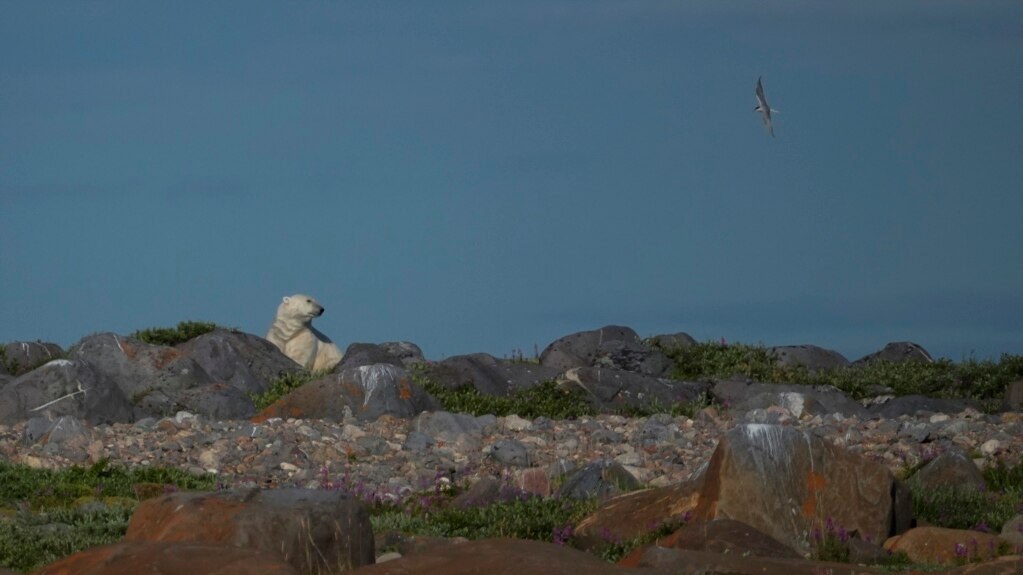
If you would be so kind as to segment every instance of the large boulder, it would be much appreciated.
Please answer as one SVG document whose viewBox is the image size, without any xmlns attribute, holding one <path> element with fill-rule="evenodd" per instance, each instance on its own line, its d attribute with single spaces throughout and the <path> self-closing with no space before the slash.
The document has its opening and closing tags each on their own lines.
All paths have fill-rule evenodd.
<svg viewBox="0 0 1023 575">
<path fill-rule="evenodd" d="M 187 357 L 195 361 L 212 380 L 229 384 L 246 393 L 264 393 L 269 389 L 273 380 L 284 375 L 300 371 L 301 367 L 281 352 L 275 345 L 264 339 L 251 334 L 220 328 L 187 341 L 177 346 Z"/>
<path fill-rule="evenodd" d="M 426 410 L 437 409 L 436 401 L 412 381 L 411 375 L 405 370 L 390 364 L 374 364 L 366 366 L 351 367 L 306 384 L 293 391 L 265 409 L 256 416 L 257 420 L 262 421 L 271 417 L 342 420 L 348 413 L 364 421 L 374 420 L 385 414 L 405 418 L 411 418 Z"/>
<path fill-rule="evenodd" d="M 738 425 L 725 434 L 712 456 L 707 468 L 694 519 L 706 521 L 727 517 L 749 524 L 802 553 L 809 553 L 812 543 L 809 535 L 829 522 L 872 541 L 879 541 L 888 538 L 904 511 L 896 506 L 895 495 L 897 485 L 890 471 L 884 466 L 836 446 L 814 435 L 788 427 L 757 424 Z"/>
<path fill-rule="evenodd" d="M 500 360 L 486 353 L 476 353 L 468 355 L 454 356 L 431 365 L 428 375 L 431 381 L 449 389 L 455 389 L 467 386 L 473 387 L 483 394 L 495 396 L 507 396 L 515 392 L 535 387 L 547 380 L 556 378 L 561 372 L 557 369 L 532 363 Z"/>
<path fill-rule="evenodd" d="M 774 357 L 777 364 L 782 367 L 802 367 L 812 372 L 822 370 L 834 369 L 848 366 L 849 362 L 843 355 L 835 351 L 812 345 L 792 345 L 788 346 L 777 346 L 768 349 L 768 353 Z"/>
<path fill-rule="evenodd" d="M 599 365 L 613 367 L 659 377 L 673 371 L 674 365 L 661 351 L 643 344 L 635 331 L 627 327 L 610 325 L 599 329 L 579 332 L 562 337 L 548 345 L 540 355 L 540 364 L 560 371 L 564 371 L 572 368 Z"/>
<path fill-rule="evenodd" d="M 0 393 L 0 423 L 10 424 L 31 418 L 42 416 L 54 419 L 64 416 L 73 416 L 92 424 L 126 422 L 133 421 L 133 409 L 128 399 L 114 382 L 104 377 L 89 363 L 79 360 L 58 359 L 52 361 L 5 384 Z"/>
<path fill-rule="evenodd" d="M 91 548 L 71 555 L 35 571 L 33 575 L 135 575 L 139 574 L 156 575 L 250 575 L 256 573 L 263 575 L 301 575 L 297 570 L 274 553 L 247 548 L 197 542 L 153 542 L 143 541 L 123 542 Z"/>
<path fill-rule="evenodd" d="M 124 541 L 129 542 L 147 541 L 216 543 L 249 548 L 275 555 L 289 563 L 301 574 L 335 574 L 375 562 L 374 539 L 368 513 L 364 506 L 353 498 L 339 491 L 299 489 L 250 489 L 202 493 L 173 493 L 141 502 L 132 515 Z"/>
<path fill-rule="evenodd" d="M 172 397 L 176 392 L 212 383 L 212 379 L 200 365 L 181 350 L 170 346 L 153 345 L 111 333 L 101 333 L 84 338 L 72 347 L 68 354 L 70 358 L 87 362 L 93 366 L 100 377 L 116 384 L 134 405 L 142 405 L 150 394 L 163 394 Z M 173 414 L 148 411 L 146 415 L 167 415 Z"/>
<path fill-rule="evenodd" d="M 651 409 L 660 408 L 666 410 L 678 403 L 690 403 L 698 399 L 710 389 L 710 384 L 705 382 L 687 382 L 658 378 L 613 368 L 586 367 L 568 369 L 559 381 L 562 388 L 582 390 L 593 407 L 599 412 L 613 412 L 624 409 Z"/>
<path fill-rule="evenodd" d="M 928 352 L 921 346 L 912 342 L 903 341 L 905 342 L 892 342 L 887 344 L 883 349 L 865 356 L 855 361 L 853 365 L 867 365 L 884 361 L 886 362 L 901 363 L 907 362 L 918 363 L 932 363 L 934 361 Z"/>
<path fill-rule="evenodd" d="M 54 343 L 35 341 L 37 342 L 11 342 L 0 348 L 0 373 L 8 374 L 16 377 L 24 374 L 50 361 L 63 358 L 65 354 L 64 350 L 58 345 Z"/>
</svg>

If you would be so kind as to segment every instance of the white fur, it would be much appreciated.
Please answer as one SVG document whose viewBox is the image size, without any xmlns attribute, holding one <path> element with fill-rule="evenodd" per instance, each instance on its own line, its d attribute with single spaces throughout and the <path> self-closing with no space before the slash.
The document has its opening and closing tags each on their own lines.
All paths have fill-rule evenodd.
<svg viewBox="0 0 1023 575">
<path fill-rule="evenodd" d="M 302 294 L 298 294 L 291 296 L 285 296 L 279 306 L 273 323 L 265 338 L 273 343 L 286 355 L 307 369 L 314 371 L 332 368 L 339 363 L 343 355 L 339 348 L 325 335 L 311 326 L 312 319 L 323 314 L 324 308 L 312 297 Z"/>
</svg>

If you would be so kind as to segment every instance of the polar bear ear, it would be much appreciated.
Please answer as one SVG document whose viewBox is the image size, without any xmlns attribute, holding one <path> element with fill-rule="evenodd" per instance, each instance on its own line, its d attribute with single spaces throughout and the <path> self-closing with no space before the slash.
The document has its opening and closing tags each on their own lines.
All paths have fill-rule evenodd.
<svg viewBox="0 0 1023 575">
<path fill-rule="evenodd" d="M 286 303 L 291 300 L 290 296 L 285 296 L 282 298 L 282 302 L 284 303 Z"/>
</svg>

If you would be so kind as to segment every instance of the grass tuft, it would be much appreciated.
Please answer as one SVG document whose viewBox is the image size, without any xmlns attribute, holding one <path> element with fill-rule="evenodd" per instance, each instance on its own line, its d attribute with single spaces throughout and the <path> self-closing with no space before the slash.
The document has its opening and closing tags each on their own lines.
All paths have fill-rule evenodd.
<svg viewBox="0 0 1023 575">
<path fill-rule="evenodd" d="M 134 332 L 129 336 L 145 343 L 156 345 L 173 346 L 187 341 L 213 331 L 219 326 L 212 322 L 182 321 L 174 328 L 161 328 L 157 327 L 144 329 Z"/>
</svg>

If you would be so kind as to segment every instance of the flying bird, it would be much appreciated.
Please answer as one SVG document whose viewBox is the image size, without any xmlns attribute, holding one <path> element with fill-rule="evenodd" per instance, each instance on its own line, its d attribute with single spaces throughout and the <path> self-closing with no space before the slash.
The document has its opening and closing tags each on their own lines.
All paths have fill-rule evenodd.
<svg viewBox="0 0 1023 575">
<path fill-rule="evenodd" d="M 777 112 L 777 110 L 772 110 L 767 102 L 762 84 L 761 78 L 759 76 L 758 78 L 755 92 L 758 105 L 753 109 L 756 111 L 762 113 L 763 123 L 773 138 L 774 136 L 772 121 L 772 112 Z"/>
</svg>

